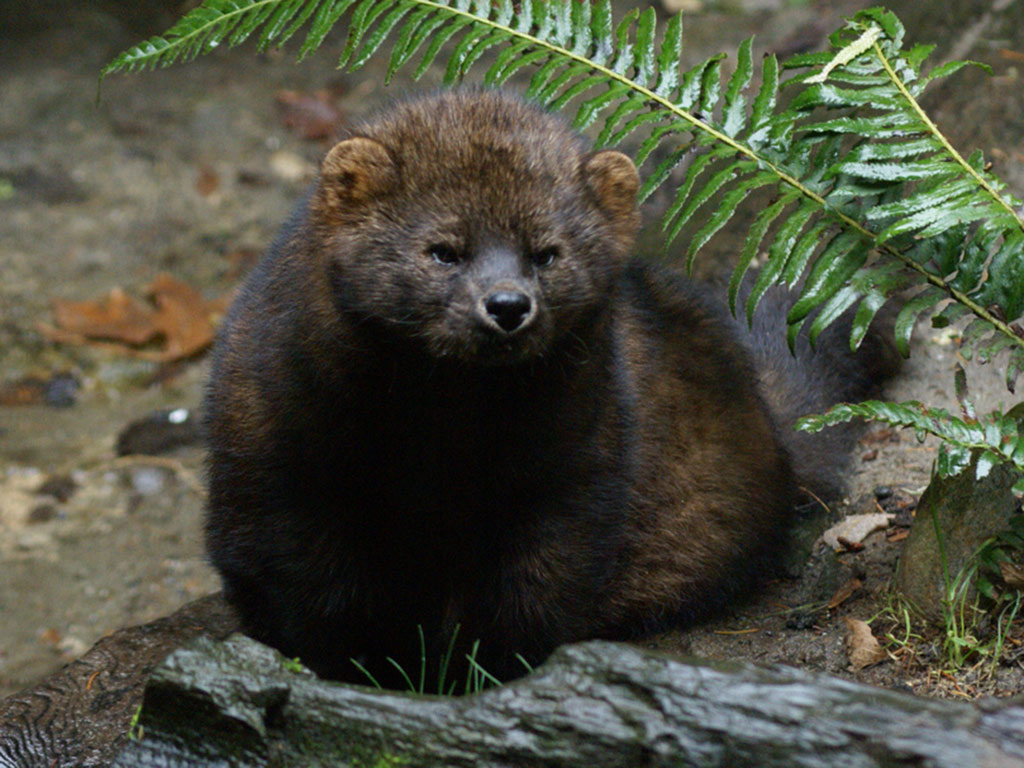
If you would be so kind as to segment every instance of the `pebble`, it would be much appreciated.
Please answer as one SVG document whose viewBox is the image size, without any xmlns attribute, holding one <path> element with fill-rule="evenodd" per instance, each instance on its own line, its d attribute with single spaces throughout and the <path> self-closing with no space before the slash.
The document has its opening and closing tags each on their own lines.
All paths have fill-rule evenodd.
<svg viewBox="0 0 1024 768">
<path fill-rule="evenodd" d="M 272 173 L 282 180 L 289 182 L 298 182 L 312 178 L 315 174 L 315 166 L 297 154 L 283 150 L 280 150 L 272 153 L 269 159 L 269 165 Z"/>
<path fill-rule="evenodd" d="M 131 483 L 134 490 L 144 496 L 150 496 L 158 494 L 164 490 L 166 483 L 166 474 L 164 470 L 156 467 L 140 467 L 132 471 L 131 476 Z"/>
<path fill-rule="evenodd" d="M 72 374 L 58 374 L 47 382 L 44 392 L 44 400 L 47 405 L 58 408 L 65 408 L 74 406 L 79 389 L 79 384 Z"/>
<path fill-rule="evenodd" d="M 36 529 L 37 530 L 26 530 L 19 535 L 17 539 L 17 549 L 24 551 L 29 551 L 43 548 L 49 545 L 53 542 L 53 537 L 50 532 Z"/>
</svg>

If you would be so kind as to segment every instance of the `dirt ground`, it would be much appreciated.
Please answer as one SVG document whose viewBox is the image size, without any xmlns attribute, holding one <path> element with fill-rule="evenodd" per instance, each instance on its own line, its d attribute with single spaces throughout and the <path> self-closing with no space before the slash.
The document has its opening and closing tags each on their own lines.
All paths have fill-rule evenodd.
<svg viewBox="0 0 1024 768">
<path fill-rule="evenodd" d="M 300 67 L 289 54 L 254 55 L 251 49 L 223 51 L 165 71 L 109 79 L 96 103 L 97 72 L 117 52 L 161 28 L 170 17 L 100 0 L 75 4 L 15 2 L 0 10 L 0 397 L 0 625 L 0 696 L 20 689 L 82 653 L 101 636 L 123 626 L 149 621 L 219 587 L 202 550 L 202 448 L 192 441 L 154 458 L 117 456 L 116 441 L 128 425 L 161 410 L 187 409 L 185 425 L 193 423 L 208 365 L 202 357 L 182 363 L 156 363 L 95 347 L 54 343 L 40 329 L 54 322 L 53 300 L 99 299 L 116 287 L 138 298 L 162 271 L 195 286 L 208 298 L 224 295 L 237 284 L 311 178 L 329 140 L 303 138 L 309 123 L 290 127 L 278 104 L 280 91 L 325 92 L 346 121 L 402 94 L 436 86 L 437 72 L 414 84 L 406 76 L 385 89 L 379 63 L 348 75 L 333 68 L 341 47 L 337 39 Z M 1023 693 L 1020 660 L 1007 664 L 980 689 L 970 680 L 948 683 L 929 670 L 891 660 L 853 674 L 843 647 L 844 617 L 871 618 L 882 604 L 899 545 L 880 531 L 827 567 L 818 585 L 783 579 L 715 623 L 651 640 L 651 646 L 700 655 L 794 664 L 929 693 Z M 1019 69 L 1024 68 L 1024 26 L 1020 10 L 1003 0 L 969 3 L 955 20 L 944 3 L 901 0 L 889 4 L 904 19 L 913 39 L 939 42 L 938 60 L 966 56 L 989 62 L 996 76 L 968 73 L 932 98 L 931 107 L 961 150 L 981 146 L 1018 196 L 1024 196 L 1024 126 Z M 796 2 L 753 0 L 701 9 L 687 19 L 688 60 L 696 62 L 756 32 L 759 49 L 785 51 L 818 44 L 843 15 L 869 4 L 850 0 Z M 935 446 L 875 430 L 857 447 L 847 500 L 835 513 L 875 511 L 875 489 L 884 486 L 912 498 L 926 486 Z M 954 407 L 951 369 L 957 357 L 951 336 L 920 328 L 907 370 L 888 395 Z M 817 599 L 855 575 L 864 585 L 837 609 L 794 621 L 780 610 Z M 997 364 L 971 372 L 972 393 L 982 408 L 1011 401 Z M 711 262 L 736 249 L 725 237 L 706 258 Z"/>
</svg>

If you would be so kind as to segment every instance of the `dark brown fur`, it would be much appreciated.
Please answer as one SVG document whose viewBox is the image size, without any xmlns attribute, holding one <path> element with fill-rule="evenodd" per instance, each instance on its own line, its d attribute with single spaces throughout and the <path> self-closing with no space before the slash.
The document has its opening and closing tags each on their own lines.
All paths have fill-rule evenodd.
<svg viewBox="0 0 1024 768">
<path fill-rule="evenodd" d="M 536 663 L 560 643 L 591 637 L 627 637 L 700 615 L 743 588 L 782 545 L 797 494 L 790 458 L 758 388 L 758 377 L 772 374 L 771 355 L 748 355 L 735 325 L 689 282 L 630 258 L 638 178 L 631 162 L 618 152 L 593 152 L 558 119 L 497 92 L 461 91 L 405 103 L 363 126 L 326 156 L 319 184 L 294 215 L 236 302 L 222 331 L 206 405 L 210 447 L 209 553 L 250 633 L 330 677 L 352 677 L 354 656 L 381 672 L 387 655 L 418 669 L 418 625 L 423 627 L 429 659 L 439 659 L 457 625 L 461 642 L 479 639 L 483 666 L 501 677 L 516 673 L 515 652 Z M 777 388 L 818 389 L 783 369 Z M 855 395 L 833 389 L 817 399 Z"/>
</svg>

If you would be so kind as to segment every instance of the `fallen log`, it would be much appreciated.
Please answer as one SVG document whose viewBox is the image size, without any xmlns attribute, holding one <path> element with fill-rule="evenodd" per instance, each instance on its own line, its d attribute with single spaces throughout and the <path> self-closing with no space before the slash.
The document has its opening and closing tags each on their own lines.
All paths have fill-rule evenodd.
<svg viewBox="0 0 1024 768">
<path fill-rule="evenodd" d="M 1024 705 L 1004 702 L 985 705 L 929 700 L 790 668 L 676 659 L 615 643 L 593 642 L 562 648 L 528 678 L 477 695 L 458 698 L 423 697 L 323 682 L 262 645 L 237 634 L 223 643 L 204 638 L 170 656 L 147 685 L 139 735 L 115 761 L 118 767 L 229 766 L 571 766 L 786 766 L 934 766 L 941 768 L 1024 766 Z"/>
<path fill-rule="evenodd" d="M 225 637 L 237 629 L 238 623 L 232 611 L 218 594 L 192 602 L 173 614 L 145 625 L 120 630 L 102 639 L 86 654 L 34 686 L 0 701 L 0 768 L 97 768 L 108 766 L 126 742 L 130 723 L 141 703 L 144 687 L 151 672 L 171 652 L 200 636 Z"/>
</svg>

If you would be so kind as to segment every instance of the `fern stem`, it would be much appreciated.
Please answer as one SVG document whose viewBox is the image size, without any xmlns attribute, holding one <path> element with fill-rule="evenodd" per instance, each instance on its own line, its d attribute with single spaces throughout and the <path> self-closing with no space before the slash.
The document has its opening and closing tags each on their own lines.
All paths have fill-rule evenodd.
<svg viewBox="0 0 1024 768">
<path fill-rule="evenodd" d="M 952 145 L 923 109 L 907 88 L 905 84 L 892 67 L 879 44 L 875 42 L 873 46 L 875 54 L 886 71 L 890 79 L 933 137 L 940 142 L 945 151 L 960 165 L 964 172 L 970 176 L 1015 219 L 1019 228 L 1024 232 L 1024 220 L 1003 197 L 989 183 L 985 178 L 972 167 Z"/>
</svg>

